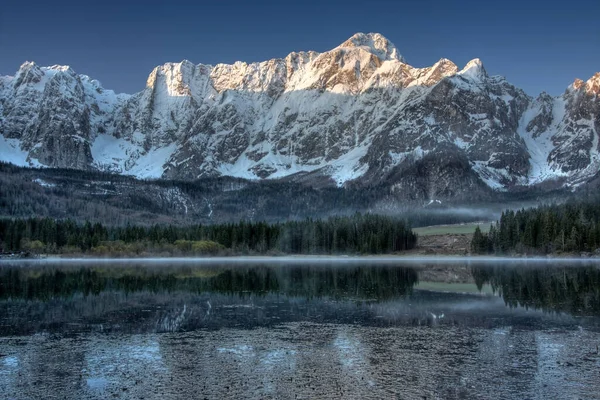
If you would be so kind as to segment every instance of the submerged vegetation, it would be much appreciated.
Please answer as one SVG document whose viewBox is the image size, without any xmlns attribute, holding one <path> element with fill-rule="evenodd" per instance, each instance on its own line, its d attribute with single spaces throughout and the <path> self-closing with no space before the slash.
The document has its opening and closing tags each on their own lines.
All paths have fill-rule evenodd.
<svg viewBox="0 0 600 400">
<path fill-rule="evenodd" d="M 248 222 L 244 221 L 233 224 L 195 225 L 184 226 L 166 225 L 112 227 L 90 222 L 80 224 L 70 220 L 57 220 L 49 218 L 11 219 L 0 220 L 0 247 L 6 252 L 25 251 L 35 253 L 89 254 L 99 256 L 124 255 L 132 256 L 155 255 L 171 256 L 177 255 L 256 254 L 378 254 L 402 251 L 416 247 L 417 236 L 403 220 L 385 216 L 356 214 L 349 217 L 332 217 L 326 220 L 315 220 L 291 221 L 283 223 Z"/>
</svg>

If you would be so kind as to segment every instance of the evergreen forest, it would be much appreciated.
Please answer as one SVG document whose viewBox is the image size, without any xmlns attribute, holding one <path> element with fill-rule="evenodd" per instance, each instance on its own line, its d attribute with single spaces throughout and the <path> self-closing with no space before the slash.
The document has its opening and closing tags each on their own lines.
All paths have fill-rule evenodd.
<svg viewBox="0 0 600 400">
<path fill-rule="evenodd" d="M 540 255 L 545 254 L 595 252 L 600 248 L 600 202 L 588 199 L 578 201 L 574 200 L 561 204 L 545 205 L 534 208 L 503 212 L 498 222 L 491 225 L 489 233 L 483 233 L 477 227 L 471 243 L 471 251 L 475 254 L 527 254 Z"/>
<path fill-rule="evenodd" d="M 356 214 L 351 216 L 332 217 L 322 220 L 309 219 L 279 223 L 253 222 L 242 221 L 237 223 L 202 225 L 161 225 L 143 226 L 139 225 L 111 226 L 91 222 L 79 223 L 69 219 L 36 218 L 22 219 L 0 219 L 0 247 L 3 252 L 28 252 L 34 254 L 88 254 L 101 256 L 120 255 L 132 256 L 159 255 L 167 256 L 180 255 L 279 254 L 375 254 L 392 253 L 411 249 L 416 246 L 417 236 L 405 221 L 391 217 L 367 214 Z"/>
</svg>

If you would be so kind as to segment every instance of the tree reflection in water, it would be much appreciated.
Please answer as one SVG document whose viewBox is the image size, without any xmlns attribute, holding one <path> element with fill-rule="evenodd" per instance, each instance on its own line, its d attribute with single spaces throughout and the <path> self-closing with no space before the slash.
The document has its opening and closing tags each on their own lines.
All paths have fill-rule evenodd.
<svg viewBox="0 0 600 400">
<path fill-rule="evenodd" d="M 293 394 L 312 399 L 317 393 L 328 398 L 490 398 L 490 393 L 499 398 L 597 398 L 600 332 L 599 303 L 600 272 L 595 266 L 504 262 L 493 264 L 449 262 L 392 265 L 326 264 L 238 265 L 143 263 L 0 266 L 0 398 L 43 398 L 48 392 L 60 398 L 289 398 Z"/>
<path fill-rule="evenodd" d="M 499 294 L 504 300 L 506 305 L 512 308 L 521 307 L 552 312 L 563 312 L 575 315 L 600 315 L 600 269 L 595 266 L 535 266 L 529 265 L 507 266 L 472 266 L 472 275 L 480 291 L 484 284 L 490 284 L 495 293 Z"/>
<path fill-rule="evenodd" d="M 261 265 L 252 267 L 226 266 L 214 266 L 197 268 L 189 266 L 165 266 L 158 268 L 139 266 L 82 267 L 78 268 L 31 268 L 9 267 L 0 270 L 0 299 L 25 299 L 48 300 L 54 298 L 69 298 L 76 294 L 97 295 L 103 292 L 114 291 L 127 293 L 144 292 L 159 293 L 180 291 L 194 293 L 248 294 L 261 295 L 276 293 L 307 298 L 320 297 L 384 300 L 403 296 L 411 293 L 412 287 L 418 282 L 418 273 L 414 268 L 393 266 L 334 266 L 330 265 L 306 266 L 270 266 Z"/>
<path fill-rule="evenodd" d="M 522 319 L 525 309 L 537 309 L 570 317 L 600 315 L 600 270 L 593 266 L 564 267 L 559 265 L 505 264 L 471 264 L 457 263 L 382 265 L 354 264 L 268 264 L 258 265 L 224 264 L 140 264 L 124 263 L 77 265 L 50 264 L 46 265 L 2 266 L 0 274 L 0 335 L 25 334 L 44 331 L 67 332 L 107 329 L 131 332 L 152 332 L 263 326 L 296 321 L 327 323 L 346 323 L 383 326 L 418 325 L 465 325 L 490 327 L 518 321 L 526 325 L 543 314 Z M 476 294 L 487 284 L 500 297 Z"/>
</svg>

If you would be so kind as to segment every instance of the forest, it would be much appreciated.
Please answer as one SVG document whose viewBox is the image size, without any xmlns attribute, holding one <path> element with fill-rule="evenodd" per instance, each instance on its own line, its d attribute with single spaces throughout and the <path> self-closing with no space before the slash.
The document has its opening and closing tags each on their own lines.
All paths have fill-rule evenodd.
<svg viewBox="0 0 600 400">
<path fill-rule="evenodd" d="M 295 178 L 255 181 L 226 177 L 203 178 L 194 181 L 154 180 L 142 180 L 127 176 L 95 171 L 82 171 L 48 168 L 44 169 L 24 168 L 0 162 L 0 218 L 50 217 L 57 219 L 71 219 L 78 223 L 99 222 L 108 226 L 171 224 L 219 224 L 236 222 L 243 220 L 273 223 L 309 218 L 323 219 L 333 215 L 351 215 L 356 212 L 393 215 L 409 221 L 412 227 L 480 221 L 495 218 L 508 203 L 515 201 L 534 201 L 538 195 L 498 194 L 490 201 L 474 202 L 471 197 L 467 208 L 457 199 L 434 202 L 427 191 L 393 191 L 385 184 L 374 184 L 367 187 L 350 186 L 341 188 L 326 182 L 315 185 L 303 181 L 301 175 Z"/>
<path fill-rule="evenodd" d="M 0 219 L 0 249 L 4 252 L 27 252 L 33 254 L 87 254 L 99 256 L 134 256 L 157 255 L 162 256 L 195 255 L 282 254 L 377 254 L 398 252 L 414 248 L 418 238 L 406 222 L 400 219 L 378 215 L 358 214 L 350 216 L 331 217 L 323 220 L 309 219 L 279 223 L 253 222 L 243 221 L 236 223 L 201 225 L 161 225 L 143 226 L 139 225 L 111 226 L 91 222 L 79 223 L 69 219 L 36 218 L 22 219 Z"/>
<path fill-rule="evenodd" d="M 478 227 L 474 234 L 471 244 L 471 251 L 475 254 L 525 254 L 540 255 L 545 254 L 595 252 L 600 248 L 600 200 L 589 198 L 579 200 L 571 200 L 562 204 L 544 205 L 534 208 L 503 212 L 500 218 L 496 223 L 491 225 L 489 233 L 482 233 Z"/>
</svg>

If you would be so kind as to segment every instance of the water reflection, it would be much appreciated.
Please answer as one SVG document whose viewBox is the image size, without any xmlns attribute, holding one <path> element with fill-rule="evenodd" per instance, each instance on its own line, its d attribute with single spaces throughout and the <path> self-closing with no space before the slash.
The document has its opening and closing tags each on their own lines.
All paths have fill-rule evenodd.
<svg viewBox="0 0 600 400">
<path fill-rule="evenodd" d="M 7 267 L 0 270 L 0 314 L 4 320 L 0 325 L 0 334 L 28 334 L 38 332 L 120 331 L 129 332 L 168 332 L 199 329 L 217 329 L 228 326 L 245 327 L 262 326 L 285 322 L 306 320 L 320 322 L 353 322 L 371 318 L 369 307 L 357 307 L 357 303 L 373 303 L 394 301 L 410 295 L 419 278 L 416 268 L 391 266 L 290 265 L 266 266 L 212 265 L 208 266 L 170 265 L 153 266 L 127 265 L 67 266 L 29 266 Z"/>
<path fill-rule="evenodd" d="M 157 267 L 148 267 L 143 265 L 74 267 L 8 267 L 0 269 L 0 299 L 10 299 L 47 300 L 57 298 L 69 298 L 78 294 L 85 296 L 94 295 L 109 291 L 129 293 L 142 292 L 160 293 L 182 291 L 192 293 L 204 293 L 209 292 L 240 295 L 278 293 L 289 296 L 347 298 L 383 300 L 400 297 L 409 293 L 419 277 L 415 268 L 391 266 L 346 266 L 332 265 L 258 266 L 246 267 L 221 265 L 196 267 L 168 265 Z"/>
<path fill-rule="evenodd" d="M 0 270 L 0 335 L 46 332 L 114 331 L 131 332 L 170 332 L 229 327 L 256 327 L 288 322 L 346 323 L 378 326 L 461 324 L 489 327 L 526 320 L 527 324 L 563 321 L 566 325 L 573 323 L 571 317 L 600 315 L 600 269 L 593 265 L 573 267 L 550 265 L 515 265 L 507 266 L 483 264 L 419 265 L 226 265 L 190 265 L 170 264 L 149 266 L 144 264 L 67 266 L 47 265 L 3 266 Z M 561 314 L 551 318 L 543 314 L 524 314 L 528 309 Z"/>
<path fill-rule="evenodd" d="M 480 266 L 472 266 L 472 274 L 476 284 L 480 289 L 486 284 L 490 284 L 493 290 L 501 296 L 509 307 L 513 308 L 520 307 L 538 309 L 550 312 L 564 312 L 574 315 L 600 315 L 600 269 L 595 266 L 539 266 L 535 267 L 527 266 Z"/>
<path fill-rule="evenodd" d="M 576 266 L 541 264 L 505 265 L 484 263 L 359 265 L 319 264 L 270 265 L 104 264 L 91 265 L 0 265 L 0 398 L 45 398 L 46 394 L 68 399 L 141 398 L 458 398 L 529 398 L 593 398 L 598 391 L 597 374 L 600 356 L 593 351 L 600 342 L 600 270 L 593 264 Z"/>
</svg>

